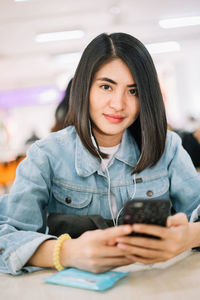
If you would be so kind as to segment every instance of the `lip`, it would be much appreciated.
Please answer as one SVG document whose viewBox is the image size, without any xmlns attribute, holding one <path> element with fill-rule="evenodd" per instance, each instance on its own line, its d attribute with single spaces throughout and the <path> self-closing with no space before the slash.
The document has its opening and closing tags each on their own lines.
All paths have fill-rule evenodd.
<svg viewBox="0 0 200 300">
<path fill-rule="evenodd" d="M 123 121 L 124 119 L 124 117 L 123 116 L 119 116 L 111 114 L 104 114 L 104 117 L 109 121 L 112 123 L 119 123 Z"/>
</svg>

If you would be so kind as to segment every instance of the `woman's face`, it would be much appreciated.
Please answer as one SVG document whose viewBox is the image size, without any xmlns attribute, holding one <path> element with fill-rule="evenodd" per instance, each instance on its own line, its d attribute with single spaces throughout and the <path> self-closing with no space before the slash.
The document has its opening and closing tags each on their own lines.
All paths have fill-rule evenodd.
<svg viewBox="0 0 200 300">
<path fill-rule="evenodd" d="M 139 113 L 139 100 L 137 94 L 137 87 L 130 71 L 125 63 L 121 60 L 117 58 L 102 66 L 96 73 L 91 86 L 89 98 L 89 109 L 90 117 L 93 123 L 93 132 L 98 142 L 99 146 L 110 147 L 120 143 L 124 130 L 130 126 L 137 118 Z"/>
</svg>

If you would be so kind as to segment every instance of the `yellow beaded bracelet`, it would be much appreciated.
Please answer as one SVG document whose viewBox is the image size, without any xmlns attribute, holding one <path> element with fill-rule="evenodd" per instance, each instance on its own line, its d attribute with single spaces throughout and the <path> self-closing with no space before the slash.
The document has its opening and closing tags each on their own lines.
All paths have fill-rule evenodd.
<svg viewBox="0 0 200 300">
<path fill-rule="evenodd" d="M 53 261 L 55 268 L 59 271 L 63 270 L 65 268 L 61 265 L 60 260 L 60 252 L 62 244 L 65 240 L 71 239 L 70 235 L 68 234 L 61 234 L 63 235 L 59 236 L 56 242 L 53 252 Z"/>
</svg>

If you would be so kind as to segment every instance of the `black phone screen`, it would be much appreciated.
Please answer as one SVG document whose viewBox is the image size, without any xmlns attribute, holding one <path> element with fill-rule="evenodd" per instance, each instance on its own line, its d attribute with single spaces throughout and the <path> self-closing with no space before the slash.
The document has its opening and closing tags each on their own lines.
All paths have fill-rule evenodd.
<svg viewBox="0 0 200 300">
<path fill-rule="evenodd" d="M 152 224 L 162 226 L 166 226 L 166 222 L 167 218 L 170 214 L 171 208 L 171 202 L 167 199 L 134 199 L 125 203 L 124 207 L 122 211 L 122 215 L 120 223 L 123 224 L 132 224 L 136 223 L 147 224 Z M 130 235 L 140 235 L 142 234 L 138 234 L 134 233 Z M 148 236 L 146 235 L 141 235 L 143 236 Z"/>
</svg>

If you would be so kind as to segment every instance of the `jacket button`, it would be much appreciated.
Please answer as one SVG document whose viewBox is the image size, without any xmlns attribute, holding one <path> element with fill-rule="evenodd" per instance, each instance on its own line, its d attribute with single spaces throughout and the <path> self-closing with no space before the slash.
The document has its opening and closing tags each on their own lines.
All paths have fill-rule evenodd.
<svg viewBox="0 0 200 300">
<path fill-rule="evenodd" d="M 147 196 L 150 197 L 153 195 L 153 191 L 152 190 L 148 190 L 146 193 Z"/>
<path fill-rule="evenodd" d="M 4 253 L 5 249 L 4 248 L 0 248 L 0 255 Z"/>
<path fill-rule="evenodd" d="M 66 197 L 65 202 L 69 204 L 70 202 L 71 204 L 71 198 L 70 197 Z"/>
</svg>

